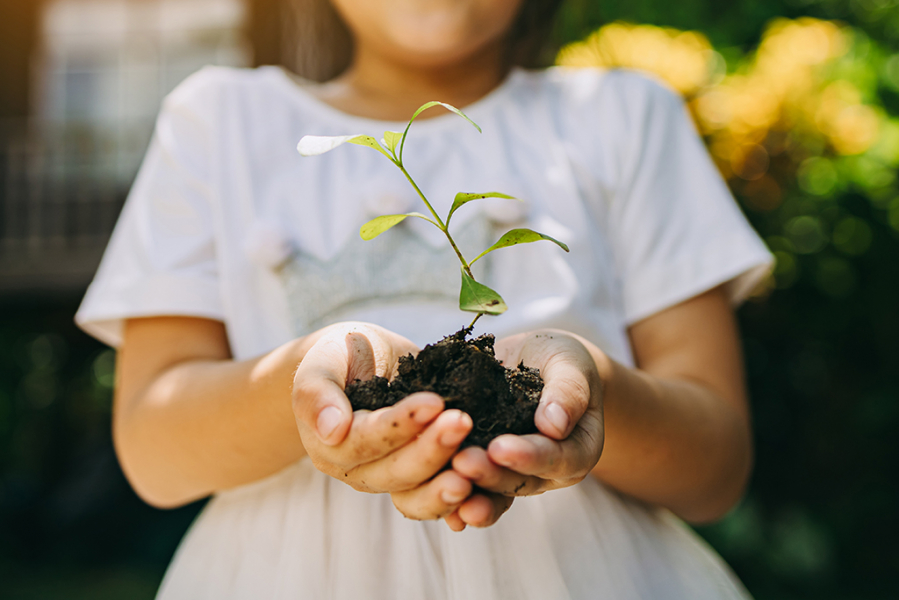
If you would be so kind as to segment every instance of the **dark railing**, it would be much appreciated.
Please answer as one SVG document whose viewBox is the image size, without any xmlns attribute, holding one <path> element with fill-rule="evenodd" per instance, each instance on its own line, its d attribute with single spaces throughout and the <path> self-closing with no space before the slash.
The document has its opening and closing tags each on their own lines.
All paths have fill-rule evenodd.
<svg viewBox="0 0 899 600">
<path fill-rule="evenodd" d="M 45 293 L 78 293 L 85 288 L 96 268 L 149 139 L 153 123 L 114 123 L 107 125 L 65 125 L 19 120 L 0 123 L 0 295 L 36 292 Z"/>
</svg>

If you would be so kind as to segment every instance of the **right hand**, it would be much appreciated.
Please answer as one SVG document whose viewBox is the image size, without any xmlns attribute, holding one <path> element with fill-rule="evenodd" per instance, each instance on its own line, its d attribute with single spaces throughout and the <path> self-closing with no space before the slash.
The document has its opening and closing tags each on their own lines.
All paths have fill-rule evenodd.
<svg viewBox="0 0 899 600">
<path fill-rule="evenodd" d="M 471 494 L 472 483 L 451 469 L 441 472 L 472 428 L 471 417 L 457 410 L 444 411 L 443 399 L 432 393 L 412 394 L 393 406 L 373 411 L 353 411 L 344 391 L 347 384 L 357 379 L 365 380 L 375 375 L 388 378 L 394 375 L 399 357 L 419 352 L 412 342 L 379 326 L 363 323 L 341 323 L 324 329 L 297 369 L 293 386 L 293 409 L 303 445 L 316 468 L 360 491 L 375 493 L 391 493 L 395 506 L 405 517 L 418 520 L 443 518 L 453 513 Z"/>
</svg>

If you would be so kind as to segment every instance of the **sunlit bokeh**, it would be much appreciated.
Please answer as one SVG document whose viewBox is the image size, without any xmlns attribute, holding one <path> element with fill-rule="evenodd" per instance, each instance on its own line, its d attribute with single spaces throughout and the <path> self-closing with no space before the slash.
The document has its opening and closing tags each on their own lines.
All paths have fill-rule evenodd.
<svg viewBox="0 0 899 600">
<path fill-rule="evenodd" d="M 769 23 L 754 51 L 726 61 L 702 33 L 650 26 L 615 23 L 603 27 L 582 41 L 563 47 L 556 62 L 565 66 L 625 67 L 653 73 L 683 95 L 718 167 L 746 209 L 777 221 L 778 235 L 769 235 L 767 240 L 779 263 L 769 286 L 790 287 L 804 276 L 826 296 L 841 297 L 853 293 L 857 279 L 852 260 L 866 253 L 871 244 L 871 226 L 862 218 L 849 214 L 835 198 L 848 191 L 860 192 L 887 222 L 899 232 L 899 202 L 895 170 L 899 163 L 899 123 L 878 104 L 877 86 L 899 89 L 899 54 L 889 55 L 861 32 L 836 22 L 809 18 L 792 20 L 780 18 Z"/>
<path fill-rule="evenodd" d="M 723 60 L 713 50 L 707 38 L 702 33 L 650 26 L 613 23 L 600 29 L 582 41 L 568 45 L 561 50 L 557 59 L 558 64 L 576 67 L 594 66 L 627 67 L 654 73 L 666 80 L 673 88 L 688 97 L 709 85 L 715 68 L 723 65 Z"/>
</svg>

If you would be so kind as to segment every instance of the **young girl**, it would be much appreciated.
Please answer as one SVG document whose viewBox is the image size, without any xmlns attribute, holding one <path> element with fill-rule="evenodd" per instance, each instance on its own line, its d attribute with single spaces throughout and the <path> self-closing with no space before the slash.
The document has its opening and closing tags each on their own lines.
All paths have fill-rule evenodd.
<svg viewBox="0 0 899 600">
<path fill-rule="evenodd" d="M 83 328 L 119 349 L 113 432 L 121 465 L 136 491 L 153 506 L 172 507 L 214 494 L 176 554 L 158 596 L 164 600 L 289 598 L 376 599 L 743 598 L 747 595 L 725 566 L 680 522 L 717 520 L 741 497 L 751 467 L 751 435 L 732 308 L 764 276 L 770 257 L 733 203 L 675 95 L 642 76 L 621 72 L 520 69 L 557 2 L 539 0 L 332 0 L 352 39 L 351 61 L 339 75 L 319 85 L 271 67 L 254 70 L 204 69 L 167 98 L 148 154 L 101 267 L 77 317 Z M 300 137 L 400 130 L 415 108 L 434 98 L 463 108 L 485 131 L 481 136 L 459 117 L 431 110 L 414 126 L 406 149 L 407 168 L 444 214 L 455 192 L 500 190 L 525 199 L 524 209 L 483 201 L 460 210 L 453 227 L 471 248 L 484 248 L 509 227 L 527 225 L 567 242 L 570 253 L 539 243 L 492 254 L 484 276 L 511 306 L 504 316 L 479 320 L 479 329 L 497 334 L 498 355 L 507 364 L 525 363 L 540 369 L 547 382 L 536 417 L 539 435 L 498 437 L 488 448 L 457 451 L 473 423 L 433 394 L 416 394 L 385 410 L 353 413 L 343 391 L 348 380 L 392 373 L 398 358 L 467 324 L 457 307 L 458 265 L 436 233 L 407 222 L 372 243 L 357 239 L 358 225 L 375 215 L 418 209 L 401 175 L 376 152 L 350 146 L 317 158 L 301 158 L 293 151 Z"/>
</svg>

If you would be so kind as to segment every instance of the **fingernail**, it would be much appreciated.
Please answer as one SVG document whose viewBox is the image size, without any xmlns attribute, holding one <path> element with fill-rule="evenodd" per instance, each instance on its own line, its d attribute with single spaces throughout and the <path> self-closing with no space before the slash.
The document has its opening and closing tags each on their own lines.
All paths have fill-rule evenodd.
<svg viewBox="0 0 899 600">
<path fill-rule="evenodd" d="M 439 443 L 443 446 L 448 448 L 457 446 L 463 441 L 470 431 L 471 427 L 471 419 L 467 414 L 461 413 L 457 418 L 458 420 L 455 428 L 441 433 L 439 437 Z"/>
<path fill-rule="evenodd" d="M 326 441 L 337 428 L 341 420 L 341 412 L 335 406 L 328 406 L 319 413 L 317 420 L 317 427 L 320 438 Z"/>
<path fill-rule="evenodd" d="M 466 475 L 469 480 L 476 482 L 484 478 L 485 474 L 481 470 L 476 470 Z"/>
<path fill-rule="evenodd" d="M 440 435 L 439 442 L 442 446 L 449 448 L 456 446 L 462 442 L 469 433 L 466 431 L 454 431 L 445 432 Z"/>
<path fill-rule="evenodd" d="M 569 418 L 567 413 L 558 403 L 550 403 L 546 408 L 544 413 L 547 420 L 559 431 L 561 435 L 566 435 L 569 422 Z"/>
<path fill-rule="evenodd" d="M 441 498 L 444 503 L 450 505 L 454 505 L 462 502 L 466 498 L 466 494 L 463 492 L 447 490 L 443 490 L 441 493 Z"/>
<path fill-rule="evenodd" d="M 414 414 L 410 415 L 415 422 L 419 424 L 426 424 L 433 420 L 443 409 L 443 407 L 435 404 L 425 404 L 414 409 Z"/>
<path fill-rule="evenodd" d="M 514 452 L 514 444 L 513 440 L 500 437 L 491 441 L 488 447 L 488 453 L 490 457 L 495 463 L 505 467 L 514 468 L 516 464 L 514 457 L 502 456 L 505 454 Z"/>
</svg>

